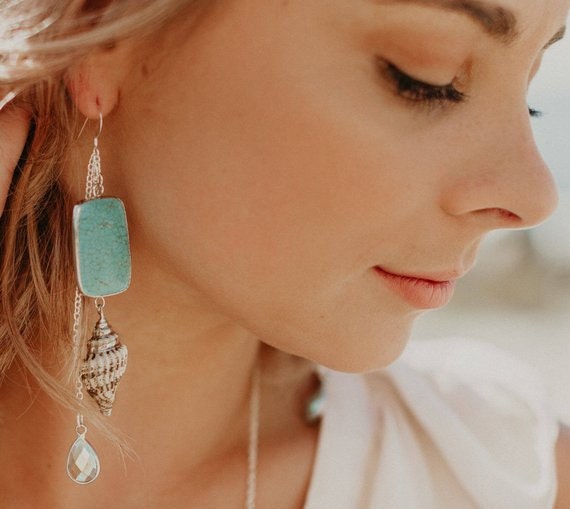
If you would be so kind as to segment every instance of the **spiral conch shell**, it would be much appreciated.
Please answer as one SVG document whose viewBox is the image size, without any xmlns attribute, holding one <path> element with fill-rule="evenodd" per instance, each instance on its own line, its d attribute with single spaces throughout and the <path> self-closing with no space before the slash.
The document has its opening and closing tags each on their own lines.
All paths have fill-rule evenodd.
<svg viewBox="0 0 570 509">
<path fill-rule="evenodd" d="M 92 335 L 87 344 L 87 354 L 81 368 L 81 377 L 84 387 L 90 396 L 94 398 L 98 405 L 102 414 L 110 417 L 115 397 L 116 389 L 121 378 L 126 370 L 128 352 L 127 347 L 119 342 L 117 333 L 111 329 L 101 309 L 99 319 L 96 324 Z"/>
</svg>

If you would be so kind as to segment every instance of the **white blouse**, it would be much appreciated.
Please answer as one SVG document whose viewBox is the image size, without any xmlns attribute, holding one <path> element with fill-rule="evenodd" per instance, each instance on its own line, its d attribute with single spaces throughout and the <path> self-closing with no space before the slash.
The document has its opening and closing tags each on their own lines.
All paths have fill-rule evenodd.
<svg viewBox="0 0 570 509">
<path fill-rule="evenodd" d="M 552 509 L 557 489 L 555 446 L 559 428 L 557 419 L 549 405 L 542 382 L 532 368 L 494 346 L 465 339 L 411 341 L 402 356 L 387 368 L 363 375 L 345 374 L 326 369 L 321 370 L 326 398 L 316 460 L 305 509 Z"/>
</svg>

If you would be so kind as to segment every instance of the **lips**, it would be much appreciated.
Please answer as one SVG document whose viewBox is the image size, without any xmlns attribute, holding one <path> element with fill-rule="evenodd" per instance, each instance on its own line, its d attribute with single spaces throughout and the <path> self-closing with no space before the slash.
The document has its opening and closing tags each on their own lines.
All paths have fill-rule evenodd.
<svg viewBox="0 0 570 509">
<path fill-rule="evenodd" d="M 380 277 L 384 285 L 390 290 L 412 306 L 418 309 L 434 309 L 442 307 L 449 303 L 453 295 L 455 288 L 456 273 L 440 274 L 436 276 L 423 277 L 423 276 L 400 274 L 392 273 L 381 267 L 375 267 L 375 270 Z"/>
</svg>

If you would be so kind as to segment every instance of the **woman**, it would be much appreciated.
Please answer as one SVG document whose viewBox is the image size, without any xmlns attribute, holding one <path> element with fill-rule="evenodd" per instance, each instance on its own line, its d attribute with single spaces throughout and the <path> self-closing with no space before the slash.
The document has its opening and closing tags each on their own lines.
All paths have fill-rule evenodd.
<svg viewBox="0 0 570 509">
<path fill-rule="evenodd" d="M 414 318 L 449 301 L 455 282 L 472 267 L 484 234 L 498 228 L 527 228 L 542 222 L 556 206 L 555 185 L 533 142 L 525 96 L 545 49 L 562 36 L 568 7 L 566 0 L 280 1 L 68 2 L 25 1 L 3 7 L 1 85 L 21 90 L 15 102 L 31 110 L 33 128 L 2 217 L 1 331 L 3 363 L 0 498 L 3 507 L 242 507 L 281 508 L 540 507 L 568 507 L 569 440 L 549 412 L 528 368 L 498 351 L 459 341 L 418 345 L 402 355 Z M 83 303 L 90 330 L 97 316 L 91 299 L 79 296 L 73 317 L 74 290 L 88 279 L 81 266 L 73 269 L 71 210 L 84 199 L 88 160 L 94 199 L 100 182 L 95 148 L 99 148 L 105 194 L 122 198 L 128 215 L 132 278 L 129 290 L 105 300 L 105 314 L 129 349 L 128 367 L 110 417 L 100 424 L 93 402 L 80 403 L 89 380 L 77 369 Z M 24 118 L 2 114 L 9 137 L 2 137 L 4 174 L 8 174 L 21 150 Z M 309 426 L 300 411 L 318 390 L 320 378 L 326 389 L 323 423 Z M 74 438 L 87 438 L 93 447 L 80 449 L 90 466 L 63 467 Z M 114 430 L 127 436 L 137 458 L 124 463 L 112 440 Z M 557 487 L 554 443 L 558 435 L 559 482 Z M 108 262 L 104 246 L 96 244 L 95 255 Z M 75 223 L 75 243 L 86 233 Z"/>
</svg>

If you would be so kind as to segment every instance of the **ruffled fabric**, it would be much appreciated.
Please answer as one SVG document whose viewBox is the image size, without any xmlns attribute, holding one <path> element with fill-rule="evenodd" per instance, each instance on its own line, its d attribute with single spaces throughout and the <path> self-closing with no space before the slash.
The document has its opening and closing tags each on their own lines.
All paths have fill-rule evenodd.
<svg viewBox="0 0 570 509">
<path fill-rule="evenodd" d="M 533 369 L 508 353 L 494 346 L 465 339 L 452 339 L 411 342 L 400 359 L 384 370 L 364 375 L 343 374 L 322 368 L 327 400 L 322 424 L 316 461 L 305 509 L 552 509 L 557 489 L 555 450 L 559 427 L 556 416 L 549 404 L 542 381 Z"/>
</svg>

